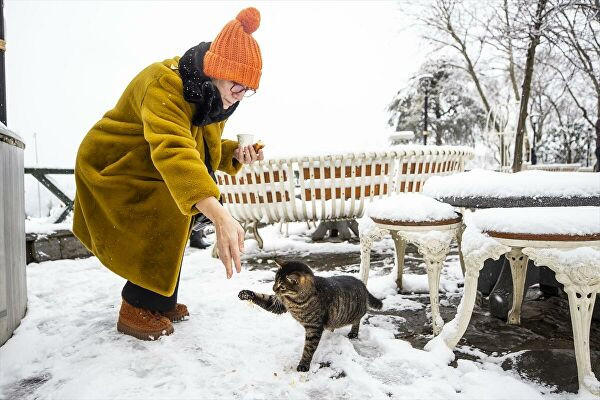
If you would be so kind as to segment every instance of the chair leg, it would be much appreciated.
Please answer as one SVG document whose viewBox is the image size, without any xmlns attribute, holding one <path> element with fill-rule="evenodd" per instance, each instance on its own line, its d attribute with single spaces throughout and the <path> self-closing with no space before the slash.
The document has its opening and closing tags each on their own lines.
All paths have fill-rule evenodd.
<svg viewBox="0 0 600 400">
<path fill-rule="evenodd" d="M 375 240 L 379 240 L 389 233 L 389 231 L 375 226 L 360 236 L 361 254 L 361 258 L 360 271 L 359 275 L 362 282 L 366 285 L 368 280 L 370 265 L 370 254 L 372 246 Z"/>
<path fill-rule="evenodd" d="M 258 244 L 259 249 L 263 249 L 264 243 L 262 238 L 259 233 L 258 226 L 258 222 L 254 222 L 250 227 L 250 229 L 252 233 Z"/>
<path fill-rule="evenodd" d="M 403 275 L 404 261 L 406 245 L 406 241 L 399 235 L 398 231 L 391 231 L 391 235 L 394 242 L 395 248 L 395 262 L 397 269 L 397 276 L 396 283 L 399 291 L 402 291 L 402 279 Z"/>
<path fill-rule="evenodd" d="M 356 237 L 359 237 L 359 229 L 358 222 L 354 219 L 350 220 L 348 220 L 348 225 L 349 229 L 353 232 Z"/>
<path fill-rule="evenodd" d="M 426 265 L 426 269 L 428 277 L 428 282 L 430 302 L 432 318 L 433 332 L 436 336 L 439 334 L 444 324 L 439 311 L 439 286 L 441 269 L 449 251 L 451 240 L 449 236 L 447 241 L 435 240 L 417 241 L 416 243 L 420 253 L 422 254 Z"/>
<path fill-rule="evenodd" d="M 521 308 L 524 296 L 525 284 L 528 260 L 529 260 L 528 256 L 524 255 L 521 248 L 513 248 L 505 255 L 509 262 L 510 263 L 513 287 L 513 300 L 512 307 L 508 314 L 507 323 L 510 324 L 520 325 L 520 320 Z"/>
<path fill-rule="evenodd" d="M 327 234 L 327 233 L 330 229 L 330 223 L 328 222 L 322 221 L 314 232 L 312 233 L 311 238 L 314 242 L 315 241 L 323 240 Z"/>
<path fill-rule="evenodd" d="M 430 301 L 432 317 L 433 334 L 438 335 L 444 325 L 444 321 L 441 317 L 439 309 L 439 284 L 442 265 L 442 260 L 436 260 L 426 257 L 425 261 L 427 265 L 427 269 L 429 292 Z"/>
<path fill-rule="evenodd" d="M 483 267 L 483 263 L 478 265 L 466 263 L 465 268 L 466 266 L 464 285 L 464 293 L 458 308 L 458 313 L 452 321 L 446 324 L 442 333 L 447 328 L 449 333 L 444 339 L 445 342 L 449 349 L 453 349 L 464 334 L 470 321 L 476 298 L 477 290 L 477 283 L 480 269 Z"/>
<path fill-rule="evenodd" d="M 459 305 L 457 313 L 453 320 L 445 324 L 440 334 L 430 341 L 425 347 L 427 351 L 433 349 L 436 343 L 442 339 L 449 349 L 453 349 L 464 334 L 470 321 L 476 298 L 479 273 L 487 258 L 497 259 L 503 254 L 510 250 L 510 248 L 498 243 L 497 244 L 476 249 L 470 253 L 465 255 L 465 279 L 463 296 Z"/>
<path fill-rule="evenodd" d="M 600 397 L 600 383 L 594 374 L 591 367 L 589 339 L 592 314 L 597 293 L 600 292 L 600 268 L 597 264 L 587 263 L 576 265 L 565 265 L 556 257 L 544 253 L 544 249 L 525 248 L 522 252 L 529 256 L 538 265 L 545 265 L 554 271 L 556 275 L 556 280 L 564 285 L 564 290 L 568 296 L 572 324 L 574 344 L 578 374 L 579 388 L 587 391 Z"/>
<path fill-rule="evenodd" d="M 575 347 L 575 358 L 577 361 L 577 374 L 579 378 L 579 385 L 584 387 L 595 395 L 600 396 L 600 384 L 592 371 L 590 356 L 590 327 L 592 319 L 592 313 L 594 309 L 594 304 L 598 290 L 590 291 L 581 287 L 573 288 L 566 290 L 569 300 L 569 308 L 571 312 L 571 323 L 573 326 L 573 339 Z M 560 282 L 564 285 L 566 282 Z"/>
<path fill-rule="evenodd" d="M 340 220 L 342 221 L 337 221 L 333 222 L 333 225 L 338 232 L 340 238 L 345 241 L 349 240 L 351 237 L 351 233 L 349 227 L 348 221 L 344 220 Z"/>
<path fill-rule="evenodd" d="M 572 322 L 575 352 L 578 369 L 578 376 L 580 388 L 583 387 L 594 394 L 600 396 L 600 383 L 596 378 L 591 369 L 590 351 L 589 342 L 591 319 L 594 305 L 598 289 L 594 290 L 590 290 L 578 285 L 577 287 L 571 284 L 571 287 L 565 290 L 568 295 L 571 318 Z M 557 280 L 567 287 L 566 280 Z"/>
<path fill-rule="evenodd" d="M 460 265 L 463 276 L 464 278 L 465 274 L 465 264 L 462 249 L 462 235 L 466 226 L 465 226 L 464 222 L 458 227 L 457 232 L 457 244 L 459 257 Z"/>
</svg>

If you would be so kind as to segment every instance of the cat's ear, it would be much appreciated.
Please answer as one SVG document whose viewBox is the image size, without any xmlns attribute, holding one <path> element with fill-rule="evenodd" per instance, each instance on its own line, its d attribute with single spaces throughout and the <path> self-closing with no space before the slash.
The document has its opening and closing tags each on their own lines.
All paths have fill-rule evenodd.
<svg viewBox="0 0 600 400">
<path fill-rule="evenodd" d="M 281 261 L 281 263 L 277 261 L 279 260 L 275 259 L 273 261 L 275 265 L 276 265 L 278 269 L 281 269 L 283 267 L 283 263 Z"/>
</svg>

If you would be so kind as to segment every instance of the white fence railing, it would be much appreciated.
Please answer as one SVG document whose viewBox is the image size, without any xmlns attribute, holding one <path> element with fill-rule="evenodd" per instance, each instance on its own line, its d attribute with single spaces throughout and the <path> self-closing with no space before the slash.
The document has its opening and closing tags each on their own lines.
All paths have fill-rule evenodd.
<svg viewBox="0 0 600 400">
<path fill-rule="evenodd" d="M 325 155 L 310 157 L 295 157 L 287 159 L 272 159 L 245 166 L 239 174 L 233 177 L 221 172 L 216 173 L 223 202 L 234 218 L 243 223 L 267 223 L 353 219 L 362 216 L 366 203 L 398 192 L 420 192 L 425 181 L 432 175 L 446 175 L 464 171 L 464 162 L 473 157 L 473 150 L 463 147 L 441 146 L 406 146 L 396 147 L 389 151 Z"/>
</svg>

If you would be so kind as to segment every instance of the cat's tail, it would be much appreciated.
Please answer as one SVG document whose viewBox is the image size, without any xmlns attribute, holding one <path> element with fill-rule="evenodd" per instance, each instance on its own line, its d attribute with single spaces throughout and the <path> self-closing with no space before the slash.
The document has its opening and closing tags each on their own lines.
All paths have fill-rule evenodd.
<svg viewBox="0 0 600 400">
<path fill-rule="evenodd" d="M 383 305 L 382 301 L 373 296 L 367 289 L 368 301 L 369 307 L 376 309 L 381 309 Z"/>
</svg>

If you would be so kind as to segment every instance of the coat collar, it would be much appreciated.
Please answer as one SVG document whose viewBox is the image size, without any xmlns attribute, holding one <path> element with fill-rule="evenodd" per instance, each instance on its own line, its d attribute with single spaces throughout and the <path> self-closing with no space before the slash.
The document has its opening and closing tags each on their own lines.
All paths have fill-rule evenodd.
<svg viewBox="0 0 600 400">
<path fill-rule="evenodd" d="M 201 86 L 206 82 L 212 79 L 203 73 L 203 59 L 211 44 L 210 42 L 202 42 L 187 51 L 179 61 L 179 73 L 183 83 L 183 93 L 185 100 L 197 106 L 192 121 L 192 125 L 203 126 L 222 121 L 230 117 L 240 103 L 233 104 L 228 110 L 223 110 L 222 102 L 219 94 L 216 88 L 211 84 L 213 90 L 209 93 Z"/>
</svg>

